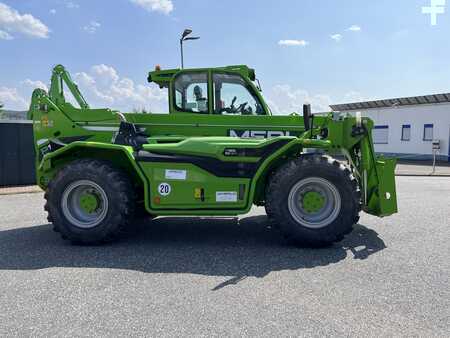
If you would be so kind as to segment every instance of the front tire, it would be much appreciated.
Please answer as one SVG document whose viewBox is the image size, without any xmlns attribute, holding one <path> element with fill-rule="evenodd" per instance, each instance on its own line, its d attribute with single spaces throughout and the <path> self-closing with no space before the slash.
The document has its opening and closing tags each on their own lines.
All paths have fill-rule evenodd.
<svg viewBox="0 0 450 338">
<path fill-rule="evenodd" d="M 60 170 L 50 182 L 45 194 L 46 203 L 45 208 L 49 213 L 48 219 L 53 222 L 54 230 L 60 233 L 62 237 L 76 243 L 92 244 L 112 241 L 118 238 L 124 228 L 134 216 L 134 194 L 131 183 L 126 175 L 112 166 L 107 162 L 88 159 L 82 159 L 70 163 Z"/>
<path fill-rule="evenodd" d="M 352 231 L 354 225 L 359 219 L 359 212 L 361 208 L 361 196 L 356 179 L 345 165 L 328 156 L 318 155 L 307 155 L 290 161 L 278 169 L 271 177 L 266 192 L 266 208 L 269 218 L 278 224 L 279 229 L 289 241 L 299 246 L 320 247 L 327 246 L 343 239 L 345 235 Z"/>
</svg>

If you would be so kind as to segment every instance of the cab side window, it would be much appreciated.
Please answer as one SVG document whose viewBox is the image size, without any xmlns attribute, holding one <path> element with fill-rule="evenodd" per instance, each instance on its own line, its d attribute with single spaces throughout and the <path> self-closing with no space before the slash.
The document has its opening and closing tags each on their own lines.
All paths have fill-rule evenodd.
<svg viewBox="0 0 450 338">
<path fill-rule="evenodd" d="M 182 112 L 201 113 L 208 113 L 208 77 L 206 72 L 200 72 L 198 73 L 183 73 L 176 77 L 174 82 L 175 96 L 175 109 Z"/>
<path fill-rule="evenodd" d="M 265 115 L 265 112 L 258 98 L 251 87 L 247 84 L 241 76 L 236 74 L 213 74 L 214 106 L 214 113 L 216 114 L 251 115 Z"/>
</svg>

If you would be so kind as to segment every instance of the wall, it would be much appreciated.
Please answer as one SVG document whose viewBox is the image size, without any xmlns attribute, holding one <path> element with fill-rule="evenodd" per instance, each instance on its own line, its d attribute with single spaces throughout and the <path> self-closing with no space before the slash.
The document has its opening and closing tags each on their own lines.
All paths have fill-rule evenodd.
<svg viewBox="0 0 450 338">
<path fill-rule="evenodd" d="M 432 152 L 432 146 L 431 141 L 423 141 L 424 124 L 433 124 L 433 138 L 440 140 L 441 144 L 440 157 L 441 160 L 449 160 L 450 116 L 450 102 L 443 104 L 436 104 L 409 106 L 400 106 L 396 107 L 361 110 L 362 116 L 366 116 L 371 118 L 375 121 L 375 125 L 389 125 L 389 135 L 388 144 L 375 144 L 375 151 L 382 153 L 388 153 L 404 155 L 412 159 L 416 158 L 418 159 L 431 158 Z M 411 137 L 410 141 L 401 141 L 402 125 L 411 124 Z M 407 156 L 409 155 L 422 155 L 420 156 Z"/>
<path fill-rule="evenodd" d="M 35 184 L 35 160 L 32 129 L 32 123 L 28 121 L 0 121 L 0 186 Z"/>
</svg>

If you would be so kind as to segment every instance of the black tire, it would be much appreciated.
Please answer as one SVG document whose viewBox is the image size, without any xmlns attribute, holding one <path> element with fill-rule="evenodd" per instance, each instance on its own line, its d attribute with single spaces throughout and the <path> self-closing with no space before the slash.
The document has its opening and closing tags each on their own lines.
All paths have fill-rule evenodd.
<svg viewBox="0 0 450 338">
<path fill-rule="evenodd" d="M 135 207 L 134 219 L 140 221 L 151 220 L 158 216 L 156 216 L 152 214 L 148 213 L 148 212 L 145 208 L 144 201 L 138 201 L 140 202 L 136 202 Z"/>
<path fill-rule="evenodd" d="M 126 175 L 112 166 L 108 162 L 90 159 L 81 159 L 70 163 L 61 169 L 50 182 L 44 196 L 46 200 L 45 209 L 48 213 L 48 220 L 53 223 L 54 230 L 60 233 L 62 237 L 75 243 L 96 244 L 113 241 L 119 237 L 123 230 L 133 218 L 134 212 L 134 194 L 131 183 Z M 83 219 L 69 207 L 75 202 L 68 203 L 76 198 L 70 197 L 76 189 L 83 189 L 87 184 L 95 185 L 102 194 L 99 198 L 95 197 L 95 210 L 90 212 L 94 216 L 93 226 L 86 227 Z M 101 215 L 97 218 L 96 213 L 101 207 Z M 81 182 L 87 182 L 84 186 Z M 82 225 L 76 224 L 77 221 Z M 72 186 L 76 187 L 70 190 Z"/>
<path fill-rule="evenodd" d="M 276 221 L 272 211 L 272 210 L 268 208 L 270 207 L 267 202 L 266 202 L 264 206 L 268 221 L 268 226 L 270 226 L 272 228 L 278 229 L 279 227 L 277 222 Z"/>
<path fill-rule="evenodd" d="M 266 191 L 266 208 L 269 219 L 278 224 L 278 227 L 288 241 L 296 245 L 311 247 L 323 247 L 342 240 L 344 236 L 352 231 L 353 227 L 358 221 L 361 208 L 361 195 L 357 181 L 347 166 L 328 156 L 320 155 L 307 155 L 290 161 L 276 170 L 270 178 Z M 299 190 L 295 187 L 309 180 L 316 180 L 324 183 L 326 187 L 330 186 L 333 193 L 325 206 L 330 215 L 317 223 L 303 219 L 296 214 L 295 210 L 303 210 L 305 204 L 294 210 L 290 201 L 298 201 L 297 196 L 292 194 Z M 319 202 L 318 213 L 325 209 Z M 317 212 L 310 210 L 306 212 Z M 307 192 L 300 196 L 305 196 Z"/>
</svg>

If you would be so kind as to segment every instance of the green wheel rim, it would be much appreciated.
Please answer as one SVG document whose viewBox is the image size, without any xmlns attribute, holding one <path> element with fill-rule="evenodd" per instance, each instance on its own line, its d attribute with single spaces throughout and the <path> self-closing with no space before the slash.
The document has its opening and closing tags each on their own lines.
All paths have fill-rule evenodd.
<svg viewBox="0 0 450 338">
<path fill-rule="evenodd" d="M 91 214 L 95 212 L 99 207 L 100 206 L 100 202 L 98 197 L 96 194 L 89 191 L 82 194 L 79 201 L 80 207 L 83 211 L 89 214 Z"/>
<path fill-rule="evenodd" d="M 336 186 L 326 179 L 317 177 L 309 177 L 299 181 L 292 187 L 288 197 L 288 208 L 291 215 L 297 222 L 306 227 L 314 229 L 325 227 L 334 221 L 339 214 L 341 207 L 341 196 Z"/>
<path fill-rule="evenodd" d="M 309 191 L 302 195 L 301 196 L 299 203 L 301 203 L 304 210 L 308 213 L 316 213 L 320 211 L 325 205 L 326 201 L 326 197 L 323 196 L 320 192 L 314 191 Z"/>
<path fill-rule="evenodd" d="M 88 180 L 80 180 L 72 183 L 64 190 L 61 202 L 62 212 L 68 221 L 75 226 L 84 229 L 93 228 L 102 222 L 106 217 L 108 210 L 108 199 L 104 190 L 95 182 Z"/>
</svg>

